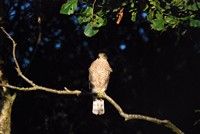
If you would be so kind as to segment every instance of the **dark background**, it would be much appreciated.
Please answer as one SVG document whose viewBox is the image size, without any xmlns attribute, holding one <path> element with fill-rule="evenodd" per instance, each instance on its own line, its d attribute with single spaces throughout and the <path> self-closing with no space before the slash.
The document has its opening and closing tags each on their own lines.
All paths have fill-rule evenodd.
<svg viewBox="0 0 200 134">
<path fill-rule="evenodd" d="M 77 89 L 81 90 L 85 93 L 80 96 L 57 95 L 40 91 L 30 92 L 17 92 L 17 97 L 13 107 L 12 118 L 12 134 L 100 134 L 172 134 L 167 128 L 143 121 L 131 121 L 125 122 L 111 105 L 106 102 L 106 113 L 102 116 L 96 116 L 91 113 L 92 99 L 88 85 L 88 69 L 92 61 L 95 60 L 99 52 L 104 52 L 108 55 L 109 61 L 113 69 L 107 93 L 128 113 L 136 113 L 169 120 L 175 124 L 187 134 L 199 134 L 200 130 L 200 124 L 193 125 L 200 117 L 200 113 L 195 113 L 195 110 L 200 109 L 200 96 L 199 92 L 200 88 L 200 30 L 182 26 L 175 29 L 169 29 L 163 33 L 152 31 L 144 17 L 138 15 L 138 20 L 134 23 L 130 21 L 130 16 L 126 11 L 123 19 L 120 25 L 116 25 L 112 19 L 109 20 L 107 25 L 94 37 L 88 38 L 83 35 L 83 28 L 77 24 L 77 18 L 74 16 L 67 16 L 59 14 L 60 7 L 66 1 L 52 0 L 0 0 L 0 25 L 5 28 L 18 44 L 17 49 L 17 56 L 22 69 L 25 75 L 39 85 L 60 89 L 66 86 L 71 89 Z M 18 77 L 15 71 L 11 53 L 12 50 L 11 43 L 1 31 L 0 34 L 0 56 L 5 62 L 5 68 L 7 77 L 10 83 L 20 86 L 29 86 Z M 41 33 L 41 40 L 37 41 L 39 33 Z M 41 24 L 36 20 L 41 16 Z"/>
</svg>

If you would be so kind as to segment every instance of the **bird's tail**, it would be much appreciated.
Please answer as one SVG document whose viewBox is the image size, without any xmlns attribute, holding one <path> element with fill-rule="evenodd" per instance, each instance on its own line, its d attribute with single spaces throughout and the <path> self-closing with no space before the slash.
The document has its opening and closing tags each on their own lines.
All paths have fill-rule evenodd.
<svg viewBox="0 0 200 134">
<path fill-rule="evenodd" d="M 105 100 L 96 98 L 93 100 L 93 104 L 92 113 L 96 115 L 101 115 L 105 113 L 104 102 L 104 101 Z"/>
</svg>

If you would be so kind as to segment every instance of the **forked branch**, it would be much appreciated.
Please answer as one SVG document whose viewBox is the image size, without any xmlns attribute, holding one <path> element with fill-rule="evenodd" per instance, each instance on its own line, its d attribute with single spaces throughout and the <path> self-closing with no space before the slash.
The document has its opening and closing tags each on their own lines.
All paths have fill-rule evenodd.
<svg viewBox="0 0 200 134">
<path fill-rule="evenodd" d="M 51 88 L 49 88 L 35 84 L 34 82 L 25 76 L 22 72 L 16 57 L 16 47 L 17 45 L 13 38 L 7 33 L 3 27 L 1 27 L 1 29 L 12 42 L 12 48 L 13 46 L 12 52 L 13 58 L 16 68 L 16 70 L 19 76 L 25 81 L 31 85 L 30 87 L 22 87 L 14 86 L 8 83 L 6 84 L 1 83 L 0 86 L 1 86 L 17 90 L 24 91 L 25 91 L 42 90 L 48 92 L 58 94 L 71 94 L 69 95 L 73 94 L 78 95 L 82 92 L 79 90 L 70 90 L 65 87 L 64 88 L 63 90 L 59 90 Z"/>
</svg>

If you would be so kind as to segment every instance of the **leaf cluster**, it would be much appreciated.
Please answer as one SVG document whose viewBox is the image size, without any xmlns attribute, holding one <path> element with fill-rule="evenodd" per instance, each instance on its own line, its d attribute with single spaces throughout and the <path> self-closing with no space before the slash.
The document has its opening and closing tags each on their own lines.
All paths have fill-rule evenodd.
<svg viewBox="0 0 200 134">
<path fill-rule="evenodd" d="M 72 15 L 72 14 L 78 17 L 78 23 L 84 26 L 84 34 L 89 37 L 91 37 L 98 33 L 98 32 L 101 27 L 106 25 L 109 13 L 114 13 L 115 15 L 113 17 L 114 19 L 121 8 L 126 8 L 131 15 L 132 22 L 139 21 L 138 16 L 140 16 L 141 12 L 144 13 L 143 19 L 148 22 L 153 30 L 160 31 L 164 31 L 168 28 L 175 28 L 181 25 L 189 26 L 191 27 L 200 28 L 200 18 L 199 14 L 200 8 L 200 2 L 184 0 L 170 0 L 172 1 L 164 0 L 149 0 L 147 1 L 143 0 L 142 2 L 138 0 L 126 0 L 119 2 L 115 4 L 110 0 L 105 2 L 104 0 L 97 3 L 96 0 L 92 3 L 88 1 L 68 0 L 68 2 L 64 3 L 61 8 L 60 11 L 61 14 Z M 97 5 L 95 7 L 95 2 Z M 81 6 L 84 4 L 86 6 Z M 107 6 L 112 5 L 114 6 Z"/>
<path fill-rule="evenodd" d="M 63 4 L 59 13 L 68 15 L 75 14 L 75 12 L 78 19 L 78 22 L 79 24 L 84 26 L 84 33 L 87 37 L 91 37 L 98 33 L 100 27 L 105 26 L 107 22 L 107 18 L 105 17 L 105 13 L 101 10 L 94 12 L 94 6 L 90 5 L 86 3 L 79 3 L 80 10 L 77 10 L 78 6 L 78 0 L 69 0 L 68 2 Z"/>
</svg>

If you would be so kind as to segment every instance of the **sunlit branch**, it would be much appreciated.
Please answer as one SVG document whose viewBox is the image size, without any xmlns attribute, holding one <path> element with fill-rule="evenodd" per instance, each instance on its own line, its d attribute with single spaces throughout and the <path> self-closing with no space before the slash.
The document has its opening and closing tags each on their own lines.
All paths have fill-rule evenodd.
<svg viewBox="0 0 200 134">
<path fill-rule="evenodd" d="M 9 88 L 22 91 L 27 91 L 42 90 L 44 91 L 53 93 L 58 94 L 73 94 L 78 95 L 82 92 L 78 90 L 70 90 L 66 88 L 62 89 L 64 90 L 59 90 L 51 88 L 47 88 L 47 87 L 40 86 L 36 84 L 31 80 L 25 76 L 22 72 L 16 57 L 16 45 L 17 45 L 13 38 L 7 33 L 3 27 L 1 27 L 2 30 L 12 42 L 13 47 L 12 52 L 13 57 L 16 68 L 16 70 L 19 76 L 25 81 L 31 85 L 31 87 L 20 87 L 11 85 L 7 83 L 8 84 L 0 84 L 0 86 Z"/>
<path fill-rule="evenodd" d="M 13 59 L 16 66 L 16 70 L 19 76 L 31 85 L 34 86 L 36 85 L 33 83 L 33 81 L 29 80 L 25 75 L 24 76 L 21 70 L 18 62 L 16 56 L 16 47 L 17 45 L 13 38 L 7 33 L 3 27 L 1 27 L 2 30 L 12 42 L 13 49 L 12 50 Z"/>
<path fill-rule="evenodd" d="M 95 7 L 96 0 L 94 0 L 92 5 L 93 11 Z"/>
<path fill-rule="evenodd" d="M 37 45 L 40 43 L 42 34 L 41 29 L 41 17 L 39 15 L 38 19 L 37 23 L 38 21 L 38 30 L 39 28 L 38 33 L 39 31 L 37 39 L 36 44 Z"/>
<path fill-rule="evenodd" d="M 147 116 L 136 114 L 129 114 L 125 113 L 119 105 L 110 97 L 106 94 L 103 94 L 102 97 L 103 98 L 105 99 L 116 108 L 117 111 L 119 112 L 120 116 L 124 117 L 125 121 L 132 120 L 142 120 L 154 123 L 160 125 L 165 126 L 167 128 L 172 129 L 170 130 L 177 134 L 184 134 L 181 130 L 168 120 L 163 120 Z"/>
<path fill-rule="evenodd" d="M 39 90 L 53 93 L 58 94 L 74 94 L 78 95 L 81 94 L 81 91 L 77 90 L 70 90 L 66 88 L 63 89 L 65 90 L 61 90 L 50 88 L 45 87 L 41 86 L 37 86 L 25 87 L 21 87 L 15 86 L 8 84 L 0 84 L 0 86 L 5 87 L 16 90 L 23 91 L 28 91 L 26 92 L 30 91 Z"/>
</svg>

